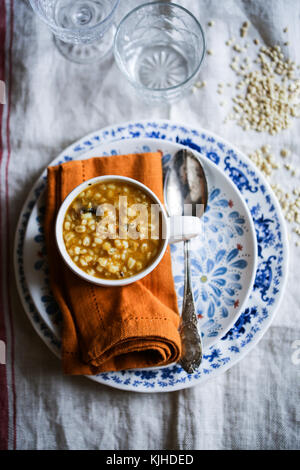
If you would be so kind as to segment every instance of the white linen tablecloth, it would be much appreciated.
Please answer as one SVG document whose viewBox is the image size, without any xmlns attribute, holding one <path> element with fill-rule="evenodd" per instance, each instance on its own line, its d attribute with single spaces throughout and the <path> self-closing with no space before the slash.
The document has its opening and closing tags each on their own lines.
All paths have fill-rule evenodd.
<svg viewBox="0 0 300 470">
<path fill-rule="evenodd" d="M 248 153 L 265 144 L 270 144 L 276 157 L 284 146 L 292 150 L 291 162 L 299 168 L 300 134 L 300 121 L 296 119 L 290 129 L 276 136 L 244 131 L 233 122 L 223 123 L 231 101 L 225 94 L 221 96 L 216 93 L 218 83 L 236 79 L 229 67 L 231 52 L 224 42 L 234 35 L 238 39 L 242 21 L 249 21 L 249 52 L 255 37 L 268 44 L 289 40 L 286 54 L 300 64 L 300 0 L 182 0 L 177 2 L 191 10 L 204 26 L 211 55 L 206 57 L 198 79 L 207 81 L 207 86 L 173 105 L 151 106 L 142 103 L 131 87 L 120 74 L 112 56 L 102 63 L 85 66 L 74 64 L 63 58 L 56 49 L 50 32 L 34 13 L 26 0 L 1 0 L 0 24 L 6 40 L 0 46 L 5 52 L 5 64 L 6 104 L 2 105 L 2 146 L 0 176 L 1 188 L 1 315 L 0 332 L 7 345 L 6 365 L 0 365 L 2 402 L 0 408 L 2 448 L 33 449 L 107 449 L 111 450 L 140 449 L 299 449 L 299 362 L 294 347 L 300 336 L 299 310 L 300 258 L 295 236 L 291 234 L 289 279 L 286 291 L 274 322 L 256 347 L 242 360 L 228 371 L 193 388 L 175 392 L 155 394 L 143 394 L 121 391 L 98 384 L 83 377 L 63 377 L 60 362 L 48 349 L 34 331 L 21 306 L 14 278 L 12 258 L 13 238 L 20 210 L 35 179 L 61 150 L 89 132 L 117 122 L 147 118 L 167 118 L 212 130 Z M 276 178 L 289 188 L 299 185 L 299 180 L 278 169 Z M 143 2 L 121 0 L 119 19 L 132 7 Z M 220 99 L 228 103 L 223 107 L 218 106 Z M 214 26 L 207 27 L 208 20 L 214 20 Z M 286 25 L 289 32 L 282 33 Z"/>
</svg>

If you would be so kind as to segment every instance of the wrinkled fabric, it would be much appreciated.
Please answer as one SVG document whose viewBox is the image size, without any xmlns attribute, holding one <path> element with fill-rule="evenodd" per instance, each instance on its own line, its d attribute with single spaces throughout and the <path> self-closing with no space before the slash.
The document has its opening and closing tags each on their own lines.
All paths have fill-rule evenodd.
<svg viewBox="0 0 300 470">
<path fill-rule="evenodd" d="M 300 308 L 299 288 L 300 278 L 299 247 L 295 247 L 294 236 L 290 231 L 290 265 L 288 284 L 275 320 L 258 345 L 237 364 L 224 373 L 192 388 L 170 393 L 144 394 L 120 391 L 93 382 L 83 377 L 67 377 L 62 375 L 60 362 L 44 344 L 35 332 L 23 311 L 13 279 L 10 286 L 12 317 L 14 328 L 14 364 L 16 416 L 16 448 L 21 449 L 182 449 L 299 449 L 299 365 L 295 359 L 295 341 L 300 340 L 299 312 Z M 205 27 L 208 45 L 214 55 L 207 56 L 198 77 L 207 82 L 206 86 L 173 105 L 145 106 L 121 75 L 112 57 L 101 63 L 84 66 L 69 62 L 62 57 L 55 47 L 49 30 L 33 13 L 27 1 L 17 0 L 15 4 L 13 24 L 14 31 L 12 47 L 12 87 L 10 117 L 11 158 L 8 171 L 9 183 L 11 240 L 25 198 L 36 178 L 64 148 L 91 131 L 119 122 L 147 118 L 169 118 L 186 124 L 206 128 L 220 135 L 248 153 L 265 144 L 270 144 L 275 155 L 284 147 L 292 149 L 291 161 L 297 166 L 300 142 L 299 121 L 295 120 L 291 128 L 277 136 L 245 132 L 233 122 L 224 124 L 230 101 L 228 89 L 221 96 L 216 93 L 218 82 L 234 82 L 236 78 L 229 67 L 232 52 L 224 43 L 232 36 L 238 37 L 242 22 L 249 21 L 249 55 L 253 47 L 253 38 L 270 45 L 288 40 L 290 45 L 285 49 L 290 58 L 300 64 L 299 0 L 182 0 L 177 2 L 193 11 Z M 276 178 L 290 189 L 300 183 L 279 169 Z M 130 8 L 142 2 L 122 0 L 118 16 L 123 16 Z M 215 20 L 213 28 L 206 27 L 209 20 Z M 218 106 L 221 99 L 227 103 L 223 107 Z M 282 33 L 287 25 L 289 33 Z M 13 393 L 9 382 L 9 394 Z"/>
</svg>

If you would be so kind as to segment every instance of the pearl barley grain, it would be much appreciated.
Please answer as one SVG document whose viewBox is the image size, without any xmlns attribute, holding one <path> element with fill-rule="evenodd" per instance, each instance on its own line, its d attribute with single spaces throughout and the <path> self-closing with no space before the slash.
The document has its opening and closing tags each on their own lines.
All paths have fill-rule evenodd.
<svg viewBox="0 0 300 470">
<path fill-rule="evenodd" d="M 280 153 L 280 154 L 282 158 L 286 158 L 289 154 L 289 150 L 285 149 L 282 149 Z"/>
</svg>

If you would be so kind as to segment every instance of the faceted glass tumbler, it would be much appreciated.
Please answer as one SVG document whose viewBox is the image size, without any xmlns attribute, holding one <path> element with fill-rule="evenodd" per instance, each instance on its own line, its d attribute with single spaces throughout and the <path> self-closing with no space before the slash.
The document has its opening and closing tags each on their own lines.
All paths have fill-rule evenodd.
<svg viewBox="0 0 300 470">
<path fill-rule="evenodd" d="M 177 4 L 161 1 L 140 5 L 125 16 L 117 28 L 114 44 L 114 53 L 116 61 L 119 67 L 129 81 L 146 101 L 157 102 L 166 102 L 178 100 L 191 86 L 195 80 L 205 54 L 205 38 L 203 30 L 198 20 L 187 10 Z"/>
</svg>

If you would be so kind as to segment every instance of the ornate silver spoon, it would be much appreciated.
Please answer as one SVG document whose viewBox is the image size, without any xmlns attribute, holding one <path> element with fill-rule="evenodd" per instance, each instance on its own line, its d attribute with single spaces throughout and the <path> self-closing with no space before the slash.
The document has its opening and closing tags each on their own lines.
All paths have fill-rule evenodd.
<svg viewBox="0 0 300 470">
<path fill-rule="evenodd" d="M 189 150 L 184 149 L 177 152 L 172 159 L 166 175 L 164 186 L 164 195 L 166 207 L 170 216 L 179 215 L 191 215 L 201 217 L 205 210 L 207 203 L 208 196 L 207 183 L 204 171 L 197 157 Z M 191 281 L 190 268 L 190 240 L 184 240 L 184 294 L 180 327 L 179 329 L 182 343 L 182 352 L 180 363 L 186 372 L 193 373 L 199 366 L 202 360 L 202 343 L 197 326 L 197 321 Z"/>
</svg>

